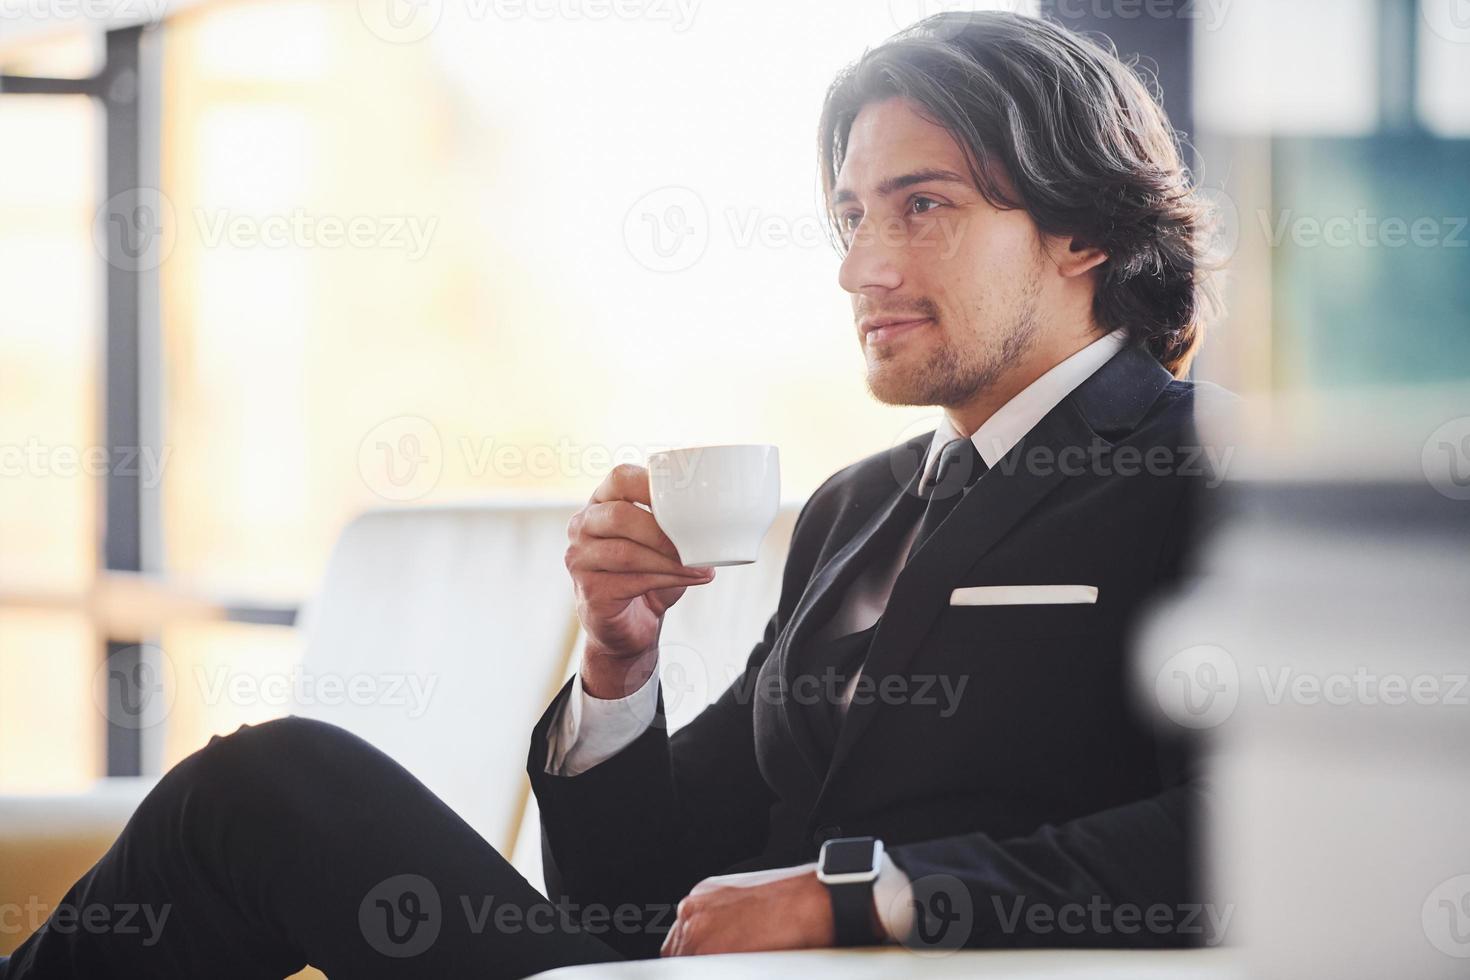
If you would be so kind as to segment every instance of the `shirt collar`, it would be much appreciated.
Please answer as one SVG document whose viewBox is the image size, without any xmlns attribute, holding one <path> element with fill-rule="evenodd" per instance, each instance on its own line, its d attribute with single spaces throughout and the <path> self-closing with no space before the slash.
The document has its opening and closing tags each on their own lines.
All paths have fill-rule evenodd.
<svg viewBox="0 0 1470 980">
<path fill-rule="evenodd" d="M 1054 366 L 1009 400 L 972 434 L 972 440 L 987 467 L 993 467 L 1051 410 L 1123 348 L 1127 340 L 1127 329 L 1119 328 L 1087 345 Z M 946 413 L 933 434 L 925 459 L 924 480 L 928 479 L 937 463 L 939 451 L 948 443 L 960 437 Z"/>
</svg>

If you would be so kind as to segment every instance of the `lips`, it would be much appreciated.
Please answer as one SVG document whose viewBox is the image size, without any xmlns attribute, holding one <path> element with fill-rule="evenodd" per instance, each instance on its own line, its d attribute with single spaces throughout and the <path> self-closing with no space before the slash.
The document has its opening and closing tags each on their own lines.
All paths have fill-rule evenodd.
<svg viewBox="0 0 1470 980">
<path fill-rule="evenodd" d="M 895 319 L 887 318 L 873 321 L 865 327 L 864 340 L 870 346 L 889 342 L 931 322 L 930 318 Z"/>
</svg>

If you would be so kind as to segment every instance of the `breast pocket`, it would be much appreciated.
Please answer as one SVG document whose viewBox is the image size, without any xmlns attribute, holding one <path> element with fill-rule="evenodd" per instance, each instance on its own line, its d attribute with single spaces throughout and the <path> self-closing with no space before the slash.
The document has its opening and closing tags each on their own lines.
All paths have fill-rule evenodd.
<svg viewBox="0 0 1470 980">
<path fill-rule="evenodd" d="M 1036 638 L 1088 633 L 1107 629 L 1107 607 L 1099 605 L 1099 588 L 1088 585 L 1029 585 L 1025 586 L 977 586 L 956 588 L 951 594 L 948 607 L 944 614 L 948 632 L 980 638 Z"/>
</svg>

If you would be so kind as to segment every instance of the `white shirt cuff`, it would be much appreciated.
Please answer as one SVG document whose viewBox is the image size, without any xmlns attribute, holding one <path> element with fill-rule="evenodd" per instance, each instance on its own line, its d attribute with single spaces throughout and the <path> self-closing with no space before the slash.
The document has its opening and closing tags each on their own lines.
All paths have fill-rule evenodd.
<svg viewBox="0 0 1470 980">
<path fill-rule="evenodd" d="M 904 943 L 913 928 L 914 918 L 911 883 L 906 873 L 896 866 L 886 851 L 882 856 L 879 875 L 874 884 L 874 900 L 879 918 L 891 942 Z"/>
<path fill-rule="evenodd" d="M 637 691 L 619 699 L 601 699 L 584 692 L 579 671 L 574 677 L 572 689 L 548 729 L 548 756 L 545 770 L 549 775 L 574 776 L 587 771 L 617 754 L 641 736 L 652 722 L 657 706 L 659 685 L 656 669 Z"/>
</svg>

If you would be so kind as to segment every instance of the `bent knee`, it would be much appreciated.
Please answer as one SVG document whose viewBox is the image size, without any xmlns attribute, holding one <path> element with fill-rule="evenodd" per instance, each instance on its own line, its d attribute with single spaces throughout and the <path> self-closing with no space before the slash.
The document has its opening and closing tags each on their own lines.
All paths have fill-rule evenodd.
<svg viewBox="0 0 1470 980">
<path fill-rule="evenodd" d="M 230 807 L 248 801 L 257 805 L 283 794 L 297 798 L 302 790 L 321 784 L 331 771 L 340 769 L 345 759 L 377 751 L 345 729 L 320 721 L 292 716 L 240 727 L 228 735 L 214 735 L 207 744 L 174 767 L 161 781 L 158 789 L 165 793 L 183 792 L 201 803 L 214 800 Z"/>
</svg>

